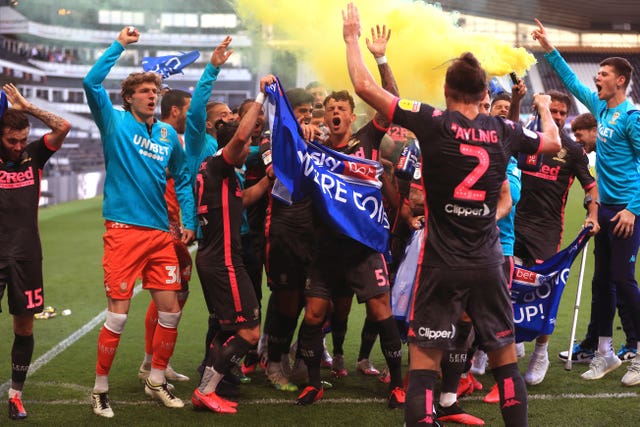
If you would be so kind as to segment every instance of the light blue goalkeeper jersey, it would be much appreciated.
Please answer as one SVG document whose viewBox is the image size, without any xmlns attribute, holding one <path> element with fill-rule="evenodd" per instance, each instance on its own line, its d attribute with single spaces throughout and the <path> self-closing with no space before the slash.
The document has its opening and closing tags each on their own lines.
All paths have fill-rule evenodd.
<svg viewBox="0 0 640 427">
<path fill-rule="evenodd" d="M 514 256 L 515 232 L 514 224 L 516 207 L 521 195 L 521 172 L 517 165 L 517 160 L 511 156 L 507 165 L 506 175 L 509 183 L 512 202 L 512 209 L 506 216 L 498 220 L 497 224 L 500 231 L 500 241 L 502 245 L 504 256 Z"/>
<path fill-rule="evenodd" d="M 171 125 L 156 121 L 149 130 L 146 123 L 138 122 L 130 112 L 119 110 L 114 108 L 102 83 L 125 48 L 116 40 L 98 60 L 84 79 L 83 84 L 92 114 L 101 134 L 106 170 L 106 176 L 104 188 L 103 216 L 106 220 L 169 231 L 167 206 L 164 196 L 166 185 L 167 170 L 174 179 L 177 198 L 183 212 L 193 212 L 195 208 L 190 176 L 187 168 L 185 156 L 176 132 Z M 186 229 L 195 230 L 194 215 L 184 215 L 183 222 Z"/>
<path fill-rule="evenodd" d="M 573 95 L 588 108 L 597 120 L 596 161 L 596 168 L 599 194 L 601 203 L 608 204 L 626 205 L 626 209 L 636 215 L 640 215 L 640 111 L 628 100 L 613 108 L 608 108 L 606 102 L 598 98 L 597 93 L 592 91 L 580 81 L 556 49 L 544 55 L 557 74 Z"/>
<path fill-rule="evenodd" d="M 207 63 L 202 75 L 195 88 L 192 97 L 190 107 L 187 112 L 185 132 L 184 137 L 187 162 L 192 178 L 192 182 L 194 185 L 200 164 L 209 156 L 213 156 L 218 150 L 218 144 L 216 139 L 206 131 L 206 106 L 210 97 L 213 87 L 221 68 L 215 67 L 210 63 Z"/>
<path fill-rule="evenodd" d="M 206 131 L 206 121 L 207 117 L 206 108 L 209 99 L 215 82 L 221 69 L 208 62 L 194 90 L 189 110 L 187 112 L 186 124 L 184 137 L 185 143 L 185 149 L 188 167 L 192 177 L 192 185 L 194 185 L 200 165 L 207 157 L 212 156 L 218 151 L 218 143 L 215 137 L 214 137 Z M 246 210 L 244 210 L 241 234 L 246 234 L 250 231 L 246 215 Z M 236 170 L 236 174 L 243 189 L 245 184 L 244 169 L 244 165 L 241 170 Z M 201 231 L 199 225 L 196 221 L 197 230 L 196 231 L 198 239 L 202 237 Z M 195 209 L 193 213 L 195 219 Z"/>
</svg>

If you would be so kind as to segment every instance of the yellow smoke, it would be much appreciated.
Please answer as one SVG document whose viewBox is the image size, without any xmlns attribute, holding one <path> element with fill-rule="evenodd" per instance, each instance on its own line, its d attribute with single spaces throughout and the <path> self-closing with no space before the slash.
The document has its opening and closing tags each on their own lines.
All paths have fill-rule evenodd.
<svg viewBox="0 0 640 427">
<path fill-rule="evenodd" d="M 369 68 L 375 77 L 379 78 L 373 57 L 366 48 L 365 37 L 371 37 L 370 27 L 385 24 L 393 30 L 386 54 L 397 81 L 401 96 L 424 101 L 439 106 L 444 106 L 443 86 L 445 74 L 449 61 L 466 51 L 473 52 L 490 75 L 505 75 L 514 70 L 520 76 L 535 63 L 534 57 L 521 48 L 515 48 L 489 37 L 474 36 L 453 25 L 450 18 L 438 8 L 424 3 L 404 0 L 369 0 L 356 2 L 359 9 L 362 27 L 361 47 Z M 319 80 L 332 90 L 352 89 L 347 70 L 345 48 L 342 38 L 342 10 L 346 8 L 347 0 L 322 0 L 305 2 L 293 0 L 236 0 L 236 11 L 248 26 L 258 25 L 271 28 L 270 39 L 262 41 L 276 49 L 280 43 L 295 54 L 297 58 L 310 64 Z"/>
</svg>

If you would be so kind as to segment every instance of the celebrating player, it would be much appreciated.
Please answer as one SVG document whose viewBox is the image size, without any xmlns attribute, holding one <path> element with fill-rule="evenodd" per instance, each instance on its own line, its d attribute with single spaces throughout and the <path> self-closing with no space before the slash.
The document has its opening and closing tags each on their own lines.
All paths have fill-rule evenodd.
<svg viewBox="0 0 640 427">
<path fill-rule="evenodd" d="M 194 212 L 193 197 L 183 149 L 173 127 L 154 118 L 161 82 L 160 76 L 152 72 L 131 73 L 122 83 L 123 111 L 115 109 L 102 83 L 127 45 L 137 42 L 140 36 L 137 29 L 126 26 L 88 73 L 83 82 L 89 106 L 102 138 L 106 169 L 103 209 L 106 231 L 104 235 L 104 284 L 108 302 L 107 319 L 98 337 L 96 375 L 92 396 L 93 411 L 97 415 L 110 418 L 114 415 L 108 396 L 108 377 L 127 318 L 135 280 L 142 275 L 144 289 L 149 289 L 158 311 L 158 322 L 153 339 L 153 355 L 149 375 L 145 382 L 145 393 L 170 408 L 184 407 L 183 403 L 168 387 L 165 376 L 165 370 L 174 349 L 181 312 L 177 294 L 181 289 L 179 262 L 175 251 L 173 238 L 169 231 L 168 211 L 164 196 L 168 170 L 175 183 L 176 194 L 183 212 Z M 194 215 L 185 215 L 182 240 L 186 245 L 194 239 Z"/>
<path fill-rule="evenodd" d="M 433 391 L 443 350 L 451 345 L 457 333 L 452 327 L 465 310 L 471 319 L 481 346 L 489 355 L 492 371 L 499 387 L 503 419 L 507 425 L 527 426 L 527 398 L 526 387 L 517 367 L 514 340 L 512 310 L 502 266 L 504 260 L 496 224 L 496 207 L 510 152 L 519 151 L 527 153 L 557 152 L 560 147 L 558 132 L 548 109 L 550 99 L 546 96 L 536 96 L 535 101 L 542 118 L 543 134 L 533 133 L 514 123 L 480 114 L 477 107 L 487 91 L 486 74 L 472 53 L 461 54 L 447 69 L 444 91 L 448 109 L 442 111 L 416 101 L 400 100 L 378 86 L 364 64 L 358 42 L 360 35 L 360 22 L 357 8 L 351 2 L 343 16 L 343 35 L 347 49 L 347 61 L 351 80 L 358 95 L 380 113 L 389 115 L 389 120 L 413 131 L 420 143 L 423 160 L 422 173 L 427 196 L 429 237 L 426 242 L 420 276 L 413 302 L 412 318 L 408 334 L 410 345 L 410 370 L 405 411 L 406 426 L 432 425 L 435 419 L 432 409 Z"/>
<path fill-rule="evenodd" d="M 34 314 L 43 312 L 44 296 L 42 270 L 42 252 L 37 219 L 42 169 L 47 161 L 61 146 L 71 126 L 68 121 L 50 112 L 42 110 L 24 99 L 13 83 L 2 86 L 12 107 L 3 112 L 4 106 L 0 102 L 0 218 L 0 300 L 7 290 L 9 310 L 13 317 L 14 338 L 11 353 L 12 376 L 9 391 L 9 419 L 25 419 L 27 414 L 22 402 L 22 392 L 34 349 L 33 324 Z M 34 142 L 27 143 L 30 127 L 26 114 L 36 117 L 52 130 Z"/>
</svg>

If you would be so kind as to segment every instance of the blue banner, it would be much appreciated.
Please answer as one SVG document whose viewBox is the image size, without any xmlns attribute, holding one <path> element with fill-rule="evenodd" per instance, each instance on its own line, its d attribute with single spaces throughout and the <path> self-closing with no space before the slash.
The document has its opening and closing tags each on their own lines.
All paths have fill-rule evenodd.
<svg viewBox="0 0 640 427">
<path fill-rule="evenodd" d="M 566 285 L 572 263 L 589 239 L 588 233 L 591 227 L 582 230 L 577 237 L 570 245 L 541 264 L 529 267 L 515 265 L 511 290 L 511 297 L 513 306 L 516 342 L 530 341 L 541 335 L 551 335 L 555 327 L 557 313 L 563 291 Z"/>
<path fill-rule="evenodd" d="M 425 229 L 421 228 L 412 232 L 410 240 L 405 249 L 404 256 L 398 268 L 393 286 L 391 290 L 391 300 L 392 312 L 396 320 L 403 321 L 408 325 L 410 321 L 411 303 L 413 296 L 418 264 L 421 262 L 420 255 L 425 236 Z"/>
<path fill-rule="evenodd" d="M 0 90 L 0 120 L 8 107 L 8 103 L 6 95 L 4 92 L 5 91 Z"/>
<path fill-rule="evenodd" d="M 163 79 L 167 78 L 173 74 L 182 73 L 182 69 L 194 62 L 198 59 L 200 55 L 199 51 L 195 50 L 187 53 L 182 52 L 178 55 L 170 55 L 158 57 L 143 57 L 142 62 L 143 69 L 148 72 L 150 71 L 155 72 L 161 75 Z"/>
<path fill-rule="evenodd" d="M 272 194 L 286 203 L 299 200 L 306 195 L 311 195 L 314 207 L 331 226 L 341 233 L 381 253 L 387 253 L 389 237 L 389 224 L 382 201 L 380 175 L 382 171 L 381 165 L 374 161 L 346 155 L 332 150 L 316 142 L 305 142 L 302 137 L 300 128 L 279 81 L 268 86 L 266 90 L 270 104 L 275 107 L 272 128 L 272 161 L 277 180 Z"/>
</svg>

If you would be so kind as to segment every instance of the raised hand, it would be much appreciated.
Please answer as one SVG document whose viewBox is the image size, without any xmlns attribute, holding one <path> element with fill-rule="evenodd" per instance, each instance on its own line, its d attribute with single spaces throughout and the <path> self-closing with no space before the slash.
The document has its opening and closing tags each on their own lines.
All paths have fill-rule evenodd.
<svg viewBox="0 0 640 427">
<path fill-rule="evenodd" d="M 387 30 L 386 25 L 382 25 L 382 30 L 379 25 L 376 25 L 375 32 L 373 26 L 371 29 L 371 40 L 368 38 L 366 38 L 366 43 L 367 47 L 376 59 L 385 56 L 386 48 L 388 42 L 391 34 L 391 29 Z"/>
<path fill-rule="evenodd" d="M 525 96 L 527 92 L 527 88 L 524 82 L 524 80 L 520 79 L 518 79 L 518 83 L 512 86 L 512 104 L 514 101 L 514 99 L 518 102 L 525 97 Z"/>
<path fill-rule="evenodd" d="M 535 106 L 538 110 L 539 111 L 544 108 L 549 109 L 551 101 L 551 97 L 549 95 L 541 94 L 540 94 L 539 93 L 534 95 L 534 104 Z"/>
<path fill-rule="evenodd" d="M 232 38 L 228 35 L 214 50 L 212 54 L 210 59 L 210 63 L 215 67 L 219 67 L 225 63 L 233 52 L 233 49 L 228 49 L 230 42 L 231 44 Z"/>
<path fill-rule="evenodd" d="M 265 90 L 266 86 L 277 81 L 276 76 L 270 74 L 265 76 L 260 79 L 260 91 L 265 94 Z"/>
<path fill-rule="evenodd" d="M 28 111 L 31 104 L 24 98 L 16 87 L 11 83 L 9 83 L 2 86 L 3 91 L 4 91 L 11 106 L 14 109 L 22 111 Z"/>
<path fill-rule="evenodd" d="M 132 26 L 127 26 L 122 29 L 118 35 L 117 40 L 122 46 L 126 47 L 128 44 L 135 43 L 139 40 L 140 34 L 136 28 Z"/>
<path fill-rule="evenodd" d="M 352 3 L 348 3 L 346 13 L 344 10 L 342 11 L 343 23 L 343 38 L 345 42 L 351 40 L 355 40 L 359 39 L 361 32 L 361 28 L 359 14 L 357 7 Z"/>
<path fill-rule="evenodd" d="M 536 18 L 534 19 L 539 28 L 533 30 L 531 34 L 533 39 L 539 42 L 540 46 L 548 53 L 553 51 L 554 47 L 548 40 L 546 31 L 544 27 L 540 21 Z"/>
</svg>

